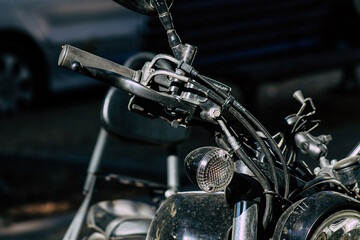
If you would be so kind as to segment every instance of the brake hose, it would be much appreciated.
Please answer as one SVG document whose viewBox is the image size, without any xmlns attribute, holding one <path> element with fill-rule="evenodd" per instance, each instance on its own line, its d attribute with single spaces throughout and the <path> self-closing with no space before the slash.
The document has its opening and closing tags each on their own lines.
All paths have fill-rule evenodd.
<svg viewBox="0 0 360 240">
<path fill-rule="evenodd" d="M 233 109 L 232 114 L 236 114 L 238 116 L 235 116 L 244 126 L 260 145 L 260 146 L 263 150 L 270 164 L 274 182 L 275 191 L 279 194 L 279 188 L 275 167 L 275 165 L 270 152 L 265 145 L 254 129 L 252 127 L 239 113 L 232 108 Z M 225 102 L 226 101 L 222 99 L 224 98 L 226 99 L 230 97 L 220 89 L 217 88 L 212 84 L 205 79 L 202 75 L 198 74 L 198 78 L 205 83 L 215 91 L 217 93 L 212 92 L 209 88 L 210 93 L 214 93 L 212 95 L 212 97 L 217 97 L 213 100 L 216 100 L 219 105 L 222 106 Z M 216 93 L 218 94 L 221 96 L 216 96 Z"/>
<path fill-rule="evenodd" d="M 266 146 L 265 145 L 263 141 L 246 119 L 242 118 L 244 117 L 232 107 L 230 107 L 229 110 L 230 113 L 244 126 L 254 139 L 258 142 L 266 157 L 268 161 L 271 168 L 272 174 L 273 176 L 274 186 L 276 193 L 279 193 L 279 188 L 278 181 L 276 173 L 275 166 L 273 159 L 270 152 Z"/>
<path fill-rule="evenodd" d="M 249 123 L 233 108 L 231 108 L 232 110 L 231 112 L 238 120 L 248 131 L 259 144 L 268 160 L 271 170 L 273 176 L 274 186 L 276 193 L 279 193 L 279 186 L 275 168 L 275 165 L 272 157 L 270 152 L 266 146 L 265 145 L 263 141 Z M 221 98 L 225 96 L 226 96 L 226 98 L 230 97 L 225 93 L 220 90 L 221 89 L 215 88 L 211 83 L 207 83 L 213 86 L 214 90 L 217 89 L 216 93 L 214 92 L 210 89 L 205 90 L 203 86 L 195 82 L 191 82 L 195 85 L 203 90 L 208 92 L 208 96 L 213 100 L 214 100 L 221 106 L 223 105 L 225 101 Z M 218 96 L 217 92 L 221 92 L 223 96 Z M 206 79 L 203 80 L 206 81 Z"/>
<path fill-rule="evenodd" d="M 282 165 L 285 177 L 285 189 L 284 198 L 287 199 L 290 191 L 290 177 L 289 170 L 288 170 L 286 162 L 277 145 L 274 141 L 272 137 L 262 124 L 247 110 L 243 107 L 236 101 L 234 101 L 232 105 L 239 111 L 243 112 L 244 113 L 246 118 L 250 120 L 260 131 L 264 133 L 264 134 L 269 141 L 273 148 L 277 157 L 280 161 Z M 201 75 L 196 71 L 193 71 L 193 74 L 207 85 L 222 97 L 226 100 L 229 96 L 220 89 L 219 89 L 209 82 Z"/>
<path fill-rule="evenodd" d="M 261 170 L 253 163 L 243 151 L 241 148 L 235 150 L 235 154 L 241 159 L 242 159 L 249 168 L 252 171 L 259 181 L 264 190 L 266 202 L 265 206 L 265 210 L 263 218 L 263 225 L 265 229 L 268 224 L 272 214 L 273 195 L 271 195 L 272 191 L 268 181 Z M 287 197 L 289 193 L 289 173 L 284 159 L 270 135 L 264 127 L 246 110 L 238 107 L 236 103 L 235 106 L 239 111 L 243 111 L 246 115 L 260 131 L 264 132 L 265 136 L 269 139 L 270 143 L 275 146 L 274 149 L 280 160 L 283 165 L 285 177 L 285 196 Z M 222 101 L 220 103 L 222 106 L 229 97 L 226 93 L 216 87 L 208 81 L 201 75 L 196 72 L 195 76 L 204 83 L 211 89 L 221 96 Z M 265 151 L 268 150 L 260 138 L 259 143 Z M 278 186 L 277 180 L 277 176 L 275 171 L 271 172 L 274 176 L 274 185 L 275 181 Z M 269 159 L 269 163 L 272 167 L 273 170 L 274 164 L 272 160 L 271 156 L 267 159 Z M 234 108 L 233 112 L 239 117 L 243 119 L 239 112 L 237 112 Z M 244 126 L 252 126 L 249 124 L 245 124 L 237 118 Z M 259 137 L 255 131 L 256 136 L 255 138 Z M 251 133 L 249 129 L 247 130 Z M 216 99 L 219 100 L 219 98 Z"/>
<path fill-rule="evenodd" d="M 284 198 L 287 199 L 289 195 L 290 189 L 290 176 L 289 171 L 287 167 L 287 164 L 277 145 L 270 134 L 265 128 L 251 113 L 238 103 L 238 102 L 234 101 L 232 105 L 239 111 L 241 111 L 245 116 L 248 119 L 264 134 L 269 141 L 272 146 L 272 148 L 275 152 L 276 155 L 280 161 L 281 162 L 285 177 L 285 189 Z"/>
<path fill-rule="evenodd" d="M 235 150 L 235 155 L 236 153 L 237 157 L 243 160 L 245 164 L 255 176 L 264 190 L 265 198 L 266 203 L 265 206 L 262 224 L 263 224 L 263 228 L 266 229 L 269 223 L 270 219 L 272 215 L 273 207 L 273 195 L 272 195 L 268 193 L 272 193 L 272 190 L 270 185 L 266 178 L 262 172 L 245 153 L 242 148 L 239 148 Z"/>
</svg>

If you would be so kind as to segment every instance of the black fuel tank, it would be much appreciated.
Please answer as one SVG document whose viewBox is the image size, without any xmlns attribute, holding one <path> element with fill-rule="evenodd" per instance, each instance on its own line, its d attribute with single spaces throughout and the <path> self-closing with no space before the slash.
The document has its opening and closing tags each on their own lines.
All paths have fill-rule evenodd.
<svg viewBox="0 0 360 240">
<path fill-rule="evenodd" d="M 148 233 L 147 240 L 174 239 L 180 240 L 207 239 L 228 239 L 229 230 L 232 225 L 232 221 L 233 211 L 228 207 L 223 193 L 188 192 L 182 192 L 174 195 L 167 199 L 161 206 L 157 212 L 152 222 Z"/>
</svg>

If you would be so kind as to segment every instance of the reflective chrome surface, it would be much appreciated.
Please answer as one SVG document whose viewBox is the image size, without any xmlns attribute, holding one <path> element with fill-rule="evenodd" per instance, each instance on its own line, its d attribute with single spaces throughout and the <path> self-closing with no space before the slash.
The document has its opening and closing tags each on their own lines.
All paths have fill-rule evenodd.
<svg viewBox="0 0 360 240">
<path fill-rule="evenodd" d="M 258 213 L 258 206 L 256 203 L 247 201 L 242 201 L 235 204 L 234 211 L 233 227 L 232 234 L 232 240 L 242 240 L 257 239 L 257 235 Z"/>
<path fill-rule="evenodd" d="M 355 199 L 340 193 L 328 191 L 324 191 L 312 195 L 295 203 L 286 210 L 279 219 L 274 232 L 273 240 L 350 240 L 359 239 L 360 223 L 360 202 Z"/>
<path fill-rule="evenodd" d="M 150 0 L 114 0 L 114 1 L 123 6 L 134 11 L 144 14 L 149 15 L 153 15 L 153 16 L 157 15 L 157 12 L 150 2 Z M 173 0 L 166 0 L 167 5 L 170 9 L 170 7 L 172 4 Z"/>
<path fill-rule="evenodd" d="M 359 142 L 348 155 L 350 157 L 351 156 L 360 155 L 360 142 Z M 358 2 L 360 2 L 359 0 Z"/>
<path fill-rule="evenodd" d="M 155 212 L 154 208 L 151 206 L 142 202 L 138 202 L 127 200 L 116 200 L 112 201 L 104 201 L 94 204 L 90 209 L 87 218 L 87 226 L 99 233 L 107 239 L 113 238 L 123 238 L 137 236 L 141 236 L 145 237 Z M 94 239 L 97 239 L 93 236 Z"/>
<path fill-rule="evenodd" d="M 164 239 L 190 240 L 191 239 L 227 239 L 232 223 L 233 211 L 228 207 L 223 193 L 188 192 L 184 192 L 173 195 L 164 202 L 158 210 L 149 230 L 147 240 Z"/>
<path fill-rule="evenodd" d="M 316 231 L 309 240 L 356 240 L 360 239 L 360 213 L 356 211 L 350 210 L 344 210 L 335 213 L 326 219 L 324 221 L 316 230 Z"/>
</svg>

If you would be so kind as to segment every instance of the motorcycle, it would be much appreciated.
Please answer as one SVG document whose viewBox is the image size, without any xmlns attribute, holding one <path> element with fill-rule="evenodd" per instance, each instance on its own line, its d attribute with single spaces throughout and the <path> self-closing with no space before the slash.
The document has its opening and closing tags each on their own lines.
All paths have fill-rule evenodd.
<svg viewBox="0 0 360 240">
<path fill-rule="evenodd" d="M 165 196 L 156 209 L 145 203 L 124 200 L 100 202 L 89 207 L 95 183 L 99 158 L 92 159 L 89 168 L 84 201 L 63 239 L 77 239 L 81 232 L 82 225 L 87 215 L 87 226 L 95 230 L 85 238 L 90 240 L 101 239 L 231 239 L 235 240 L 262 239 L 282 240 L 287 239 L 321 240 L 328 239 L 360 239 L 360 143 L 343 159 L 330 161 L 327 157 L 328 150 L 327 145 L 331 140 L 331 135 L 313 135 L 312 131 L 318 127 L 320 121 L 315 117 L 316 109 L 311 98 L 305 98 L 300 91 L 296 91 L 293 96 L 301 105 L 300 109 L 283 120 L 278 134 L 271 135 L 259 121 L 231 95 L 231 88 L 222 83 L 203 75 L 192 66 L 197 50 L 195 46 L 188 44 L 183 44 L 175 29 L 170 11 L 173 0 L 114 0 L 121 5 L 143 14 L 158 16 L 166 31 L 173 55 L 159 54 L 144 63 L 141 69 L 135 70 L 107 60 L 69 45 L 64 46 L 60 55 L 58 65 L 123 90 L 131 95 L 128 105 L 130 111 L 143 115 L 151 119 L 164 120 L 177 129 L 199 126 L 211 131 L 218 146 L 206 146 L 194 150 L 185 157 L 185 171 L 189 178 L 202 191 L 177 192 L 177 184 L 161 186 L 151 182 L 143 181 L 139 183 L 158 190 Z M 319 166 L 313 172 L 298 156 L 299 152 L 319 162 Z M 137 180 L 119 178 L 120 182 L 140 182 Z M 178 131 L 168 135 L 168 140 L 179 136 Z M 113 102 L 123 102 L 119 99 L 112 97 Z M 167 132 L 166 128 L 160 127 L 162 131 Z M 146 136 L 151 136 L 149 131 Z"/>
</svg>

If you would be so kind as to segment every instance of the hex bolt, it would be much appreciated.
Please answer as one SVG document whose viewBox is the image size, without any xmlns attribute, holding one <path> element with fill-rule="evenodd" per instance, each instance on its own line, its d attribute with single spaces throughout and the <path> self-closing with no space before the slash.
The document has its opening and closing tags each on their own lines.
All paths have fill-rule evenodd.
<svg viewBox="0 0 360 240">
<path fill-rule="evenodd" d="M 209 115 L 213 118 L 217 118 L 221 116 L 221 112 L 220 109 L 216 108 L 214 108 L 210 110 Z"/>
</svg>

